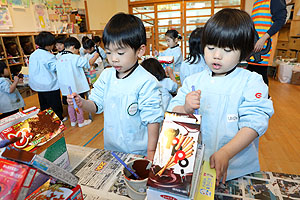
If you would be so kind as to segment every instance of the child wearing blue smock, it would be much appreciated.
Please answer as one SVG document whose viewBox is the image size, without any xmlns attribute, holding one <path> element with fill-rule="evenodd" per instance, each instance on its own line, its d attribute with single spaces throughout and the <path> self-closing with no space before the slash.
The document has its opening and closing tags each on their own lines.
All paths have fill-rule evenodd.
<svg viewBox="0 0 300 200">
<path fill-rule="evenodd" d="M 62 116 L 63 111 L 59 87 L 55 70 L 56 56 L 49 52 L 53 49 L 55 42 L 55 38 L 53 34 L 47 31 L 43 31 L 36 36 L 35 43 L 40 47 L 30 55 L 29 62 L 29 84 L 30 88 L 38 93 L 38 96 L 40 105 L 40 109 L 43 110 L 47 109 L 51 107 L 58 117 L 63 121 L 63 114 Z"/>
<path fill-rule="evenodd" d="M 104 50 L 100 47 L 101 41 L 101 40 L 100 36 L 93 36 L 92 39 L 94 41 L 95 45 L 95 49 L 99 54 L 102 60 L 104 68 L 105 67 L 109 65 L 106 60 L 107 56 Z"/>
<path fill-rule="evenodd" d="M 168 30 L 165 34 L 165 39 L 167 43 L 168 47 L 164 52 L 158 53 L 159 52 L 155 51 L 155 56 L 173 56 L 174 58 L 174 67 L 173 71 L 176 72 L 180 72 L 180 67 L 182 63 L 183 59 L 182 52 L 180 47 L 178 43 L 182 38 L 182 37 L 178 32 L 177 30 Z"/>
<path fill-rule="evenodd" d="M 163 119 L 164 112 L 161 103 L 161 98 L 160 85 L 156 78 L 138 64 L 138 58 L 145 54 L 146 36 L 145 28 L 142 21 L 133 15 L 122 13 L 118 13 L 111 18 L 105 27 L 103 34 L 103 40 L 107 55 L 108 60 L 112 67 L 105 69 L 95 83 L 88 100 L 85 100 L 75 93 L 68 96 L 68 103 L 72 105 L 72 98 L 75 98 L 77 105 L 87 111 L 97 113 L 104 112 L 104 148 L 110 150 L 143 155 L 147 155 L 148 159 L 152 160 L 154 155 L 158 138 L 160 124 Z"/>
<path fill-rule="evenodd" d="M 86 93 L 90 90 L 84 71 L 84 67 L 85 69 L 91 68 L 87 59 L 78 55 L 79 54 L 80 42 L 74 37 L 68 37 L 64 42 L 65 49 L 62 53 L 61 57 L 57 61 L 56 65 L 56 69 L 59 87 L 61 91 L 63 99 L 63 103 L 67 104 L 66 98 L 68 94 L 70 94 L 69 88 L 70 86 L 72 91 L 77 93 L 84 98 Z M 91 123 L 90 119 L 84 121 L 84 113 L 82 109 L 78 107 L 78 112 L 75 111 L 73 106 L 68 105 L 68 113 L 70 118 L 71 126 L 76 126 L 77 122 L 79 127 L 85 126 Z"/>
<path fill-rule="evenodd" d="M 56 58 L 57 59 L 59 59 L 61 57 L 62 53 L 64 50 L 64 42 L 66 38 L 64 37 L 66 36 L 57 36 L 55 39 L 55 47 L 57 51 Z"/>
<path fill-rule="evenodd" d="M 20 108 L 24 107 L 25 105 L 24 101 L 17 88 L 16 88 L 19 81 L 20 80 L 18 76 L 14 76 L 14 80 L 13 84 L 9 78 L 9 71 L 6 64 L 2 61 L 0 61 L 0 103 L 1 101 L 0 108 L 0 119 L 1 119 L 18 112 Z"/>
<path fill-rule="evenodd" d="M 90 66 L 94 66 L 97 67 L 102 63 L 102 59 L 100 53 L 95 45 L 94 41 L 90 39 L 88 39 L 83 42 L 83 48 L 84 48 L 86 53 L 85 56 L 89 61 Z"/>
<path fill-rule="evenodd" d="M 202 117 L 201 125 L 202 141 L 205 145 L 205 159 L 210 161 L 210 167 L 216 169 L 217 179 L 217 184 L 222 180 L 223 183 L 228 180 L 261 170 L 260 169 L 258 155 L 258 147 L 259 137 L 265 133 L 268 127 L 268 123 L 270 118 L 274 112 L 272 101 L 268 99 L 268 87 L 263 81 L 262 77 L 256 73 L 237 67 L 240 61 L 245 59 L 251 52 L 254 46 L 254 24 L 249 15 L 244 11 L 228 8 L 217 12 L 206 24 L 203 31 L 202 48 L 204 52 L 204 57 L 209 69 L 188 77 L 185 80 L 177 95 L 171 100 L 168 110 L 185 113 L 193 113 L 196 108 Z M 192 91 L 192 86 L 194 86 L 196 91 Z"/>
<path fill-rule="evenodd" d="M 170 101 L 172 98 L 172 94 L 175 94 L 178 87 L 176 80 L 173 74 L 171 74 L 170 78 L 167 77 L 164 69 L 158 60 L 154 58 L 151 58 L 144 60 L 141 64 L 143 67 L 155 77 L 156 77 L 158 81 L 159 81 L 162 87 L 161 86 L 162 99 L 162 103 L 164 110 L 166 110 L 168 106 Z"/>
<path fill-rule="evenodd" d="M 203 28 L 202 27 L 200 28 L 196 28 L 191 34 L 189 38 L 189 54 L 186 60 L 181 64 L 180 71 L 180 80 L 182 84 L 185 79 L 185 78 L 189 76 L 202 71 L 208 68 L 203 57 L 203 52 L 201 52 L 201 40 Z"/>
</svg>

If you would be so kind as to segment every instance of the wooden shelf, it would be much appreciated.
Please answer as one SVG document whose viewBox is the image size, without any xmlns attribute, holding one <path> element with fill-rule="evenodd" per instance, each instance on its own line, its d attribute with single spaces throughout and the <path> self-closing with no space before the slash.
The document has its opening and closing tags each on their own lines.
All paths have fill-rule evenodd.
<svg viewBox="0 0 300 200">
<path fill-rule="evenodd" d="M 23 65 L 25 63 L 15 63 L 11 64 L 7 64 L 10 66 L 12 66 Z"/>
</svg>

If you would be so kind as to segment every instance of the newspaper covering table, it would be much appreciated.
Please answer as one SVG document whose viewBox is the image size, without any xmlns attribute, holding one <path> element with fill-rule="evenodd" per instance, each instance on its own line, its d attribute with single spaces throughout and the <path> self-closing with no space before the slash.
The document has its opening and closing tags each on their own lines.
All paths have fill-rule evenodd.
<svg viewBox="0 0 300 200">
<path fill-rule="evenodd" d="M 80 178 L 79 184 L 81 185 L 84 197 L 85 200 L 107 200 L 112 199 L 125 200 L 129 199 L 124 181 L 121 175 L 122 165 L 116 160 L 113 157 L 109 151 L 67 144 L 69 154 L 70 162 L 73 167 L 72 172 Z M 241 200 L 264 199 L 277 200 L 300 199 L 300 176 L 287 174 L 261 171 L 226 182 L 226 184 L 222 184 L 215 190 L 215 199 L 220 200 Z M 125 162 L 141 157 L 137 155 L 120 153 L 118 152 L 118 156 L 122 158 Z"/>
</svg>

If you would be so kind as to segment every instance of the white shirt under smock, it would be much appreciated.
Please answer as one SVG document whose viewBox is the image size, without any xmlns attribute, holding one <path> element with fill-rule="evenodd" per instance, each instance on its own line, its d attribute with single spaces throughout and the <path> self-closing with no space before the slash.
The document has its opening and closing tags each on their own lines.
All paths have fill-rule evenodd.
<svg viewBox="0 0 300 200">
<path fill-rule="evenodd" d="M 174 58 L 174 72 L 180 72 L 180 67 L 182 63 L 183 59 L 183 58 L 180 46 L 176 46 L 176 47 L 166 49 L 164 52 L 159 53 L 159 56 L 173 56 Z"/>
<path fill-rule="evenodd" d="M 168 106 L 171 99 L 172 99 L 172 95 L 169 93 L 175 93 L 178 87 L 177 83 L 176 83 L 169 78 L 164 78 L 164 79 L 160 81 L 160 83 L 162 86 L 161 90 L 162 96 L 162 103 L 164 111 L 166 110 Z"/>
<path fill-rule="evenodd" d="M 90 68 L 89 64 L 87 59 L 78 55 L 70 53 L 66 53 L 68 54 L 63 54 L 59 60 L 57 60 L 56 68 L 59 86 L 62 94 L 63 96 L 67 96 L 69 93 L 68 87 L 71 86 L 72 92 L 74 92 L 78 94 L 86 92 L 90 90 L 84 71 L 84 68 Z"/>
<path fill-rule="evenodd" d="M 236 68 L 232 73 L 222 77 L 213 77 L 211 70 L 205 70 L 197 74 L 187 77 L 182 86 L 179 90 L 177 95 L 171 101 L 168 110 L 171 111 L 175 106 L 184 105 L 186 95 L 192 91 L 193 84 L 196 90 L 201 90 L 201 95 L 199 113 L 202 117 L 201 127 L 202 141 L 205 145 L 205 159 L 208 160 L 211 155 L 231 140 L 241 128 L 246 127 L 252 128 L 258 133 L 259 137 L 265 133 L 268 127 L 269 118 L 273 115 L 274 111 L 272 101 L 268 99 L 268 87 L 263 81 L 262 77 L 256 73 L 240 68 Z M 236 155 L 229 161 L 229 165 L 227 173 L 227 180 L 233 179 L 247 174 L 255 172 L 260 170 L 258 155 L 258 145 L 259 139 L 258 137 L 243 150 Z"/>
<path fill-rule="evenodd" d="M 32 90 L 39 92 L 45 92 L 58 90 L 59 88 L 55 71 L 56 58 L 53 54 L 46 50 L 42 49 L 37 49 L 30 55 L 29 62 L 29 85 Z"/>
<path fill-rule="evenodd" d="M 0 113 L 5 113 L 10 112 L 16 110 L 25 106 L 25 105 L 24 101 L 17 88 L 16 88 L 14 92 L 10 93 L 10 87 L 12 83 L 8 78 L 0 77 Z"/>
<path fill-rule="evenodd" d="M 197 73 L 202 71 L 206 69 L 208 69 L 208 67 L 202 55 L 200 55 L 200 61 L 195 63 L 191 64 L 186 60 L 181 64 L 180 71 L 180 80 L 182 84 L 184 80 L 184 79 L 189 76 Z"/>
<path fill-rule="evenodd" d="M 159 123 L 163 120 L 164 112 L 161 103 L 161 98 L 160 85 L 156 78 L 139 65 L 129 76 L 123 79 L 118 79 L 116 76 L 116 70 L 113 68 L 108 68 L 103 71 L 97 81 L 96 81 L 89 97 L 90 100 L 94 101 L 98 108 L 97 113 L 100 113 L 104 111 L 104 148 L 110 150 L 143 155 L 147 155 L 148 133 L 147 125 L 150 123 Z"/>
</svg>

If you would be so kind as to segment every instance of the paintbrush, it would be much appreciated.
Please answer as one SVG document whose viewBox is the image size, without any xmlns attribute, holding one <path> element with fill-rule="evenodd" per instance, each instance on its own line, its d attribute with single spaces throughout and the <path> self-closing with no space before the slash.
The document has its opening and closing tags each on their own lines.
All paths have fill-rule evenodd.
<svg viewBox="0 0 300 200">
<path fill-rule="evenodd" d="M 1 140 L 0 143 L 0 148 L 3 148 L 20 140 L 21 139 L 23 138 L 21 137 L 14 137 L 10 139 Z"/>
</svg>

